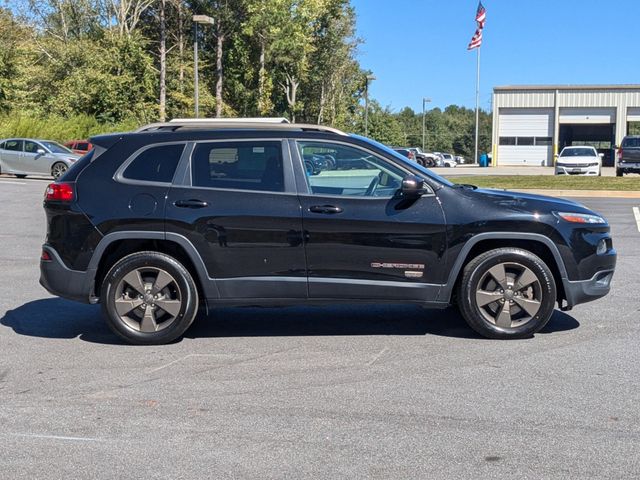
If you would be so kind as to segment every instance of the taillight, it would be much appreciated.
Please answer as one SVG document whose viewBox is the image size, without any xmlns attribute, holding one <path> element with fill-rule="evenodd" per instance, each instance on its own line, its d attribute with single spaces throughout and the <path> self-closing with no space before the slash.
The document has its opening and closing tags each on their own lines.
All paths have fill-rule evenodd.
<svg viewBox="0 0 640 480">
<path fill-rule="evenodd" d="M 47 262 L 52 261 L 52 259 L 50 255 L 47 251 L 43 249 L 41 255 L 41 260 Z"/>
<path fill-rule="evenodd" d="M 70 202 L 74 200 L 74 189 L 72 183 L 53 183 L 48 185 L 45 192 L 45 200 L 49 201 Z"/>
<path fill-rule="evenodd" d="M 620 147 L 618 151 L 618 159 L 622 159 L 623 157 L 623 147 Z"/>
</svg>

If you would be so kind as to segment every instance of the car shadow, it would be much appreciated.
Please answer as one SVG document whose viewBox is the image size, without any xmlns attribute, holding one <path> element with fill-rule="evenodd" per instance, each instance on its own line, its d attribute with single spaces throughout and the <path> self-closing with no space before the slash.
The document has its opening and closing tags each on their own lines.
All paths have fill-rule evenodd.
<svg viewBox="0 0 640 480">
<path fill-rule="evenodd" d="M 12 310 L 8 310 L 0 320 L 0 324 L 11 328 L 18 334 L 27 336 L 60 339 L 68 339 L 79 338 L 88 342 L 108 344 L 124 344 L 121 340 L 111 332 L 101 317 L 100 306 L 84 304 L 70 301 L 59 298 L 48 298 L 29 302 Z"/>
<path fill-rule="evenodd" d="M 341 305 L 318 307 L 304 306 L 280 308 L 263 308 L 253 307 L 216 309 L 207 316 L 201 314 L 185 336 L 189 338 L 228 337 L 330 336 L 355 336 L 378 335 L 415 336 L 431 335 L 467 339 L 483 339 L 468 327 L 456 309 L 428 310 L 416 306 L 398 305 Z M 30 302 L 7 312 L 0 320 L 0 324 L 13 329 L 17 334 L 35 337 L 63 339 L 77 338 L 88 342 L 106 344 L 124 344 L 105 324 L 98 305 L 88 305 L 57 298 L 49 298 Z M 569 315 L 556 310 L 550 321 L 540 333 L 546 334 L 579 328 L 579 322 Z"/>
</svg>

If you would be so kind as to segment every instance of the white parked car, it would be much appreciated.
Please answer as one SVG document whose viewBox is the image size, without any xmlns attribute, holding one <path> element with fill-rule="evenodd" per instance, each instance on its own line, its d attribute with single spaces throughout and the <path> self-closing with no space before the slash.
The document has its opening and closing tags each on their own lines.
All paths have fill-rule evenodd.
<svg viewBox="0 0 640 480">
<path fill-rule="evenodd" d="M 55 141 L 34 139 L 14 138 L 15 139 L 0 140 L 0 173 L 12 174 L 22 179 L 28 175 L 38 175 L 51 176 L 56 179 L 63 175 L 67 170 L 80 156 Z"/>
<path fill-rule="evenodd" d="M 454 155 L 445 153 L 435 152 L 433 153 L 439 156 L 439 161 L 438 166 L 441 167 L 456 167 L 457 163 Z"/>
<path fill-rule="evenodd" d="M 601 170 L 603 154 L 598 154 L 597 150 L 593 147 L 587 146 L 570 146 L 563 149 L 556 160 L 555 175 L 593 175 L 597 176 L 601 175 Z"/>
</svg>

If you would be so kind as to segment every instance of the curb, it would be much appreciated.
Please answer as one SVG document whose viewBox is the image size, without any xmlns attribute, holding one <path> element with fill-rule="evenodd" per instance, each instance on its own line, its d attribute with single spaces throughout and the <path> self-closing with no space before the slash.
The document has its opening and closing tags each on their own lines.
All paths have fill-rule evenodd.
<svg viewBox="0 0 640 480">
<path fill-rule="evenodd" d="M 640 191 L 619 191 L 597 190 L 563 190 L 541 189 L 509 189 L 509 190 L 518 192 L 560 197 L 612 198 L 623 198 L 640 199 Z"/>
</svg>

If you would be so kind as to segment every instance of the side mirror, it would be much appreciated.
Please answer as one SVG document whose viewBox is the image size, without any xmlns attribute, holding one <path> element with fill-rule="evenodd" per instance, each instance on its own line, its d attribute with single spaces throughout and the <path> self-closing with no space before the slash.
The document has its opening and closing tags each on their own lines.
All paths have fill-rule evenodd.
<svg viewBox="0 0 640 480">
<path fill-rule="evenodd" d="M 605 158 L 604 157 L 604 154 L 602 153 L 600 153 L 598 154 L 601 159 Z"/>
<path fill-rule="evenodd" d="M 401 192 L 403 196 L 410 198 L 417 198 L 423 195 L 426 191 L 423 178 L 413 175 L 408 175 L 402 179 L 402 183 Z"/>
<path fill-rule="evenodd" d="M 35 152 L 39 155 L 43 155 L 47 153 L 46 152 L 44 149 L 40 148 Z"/>
</svg>

